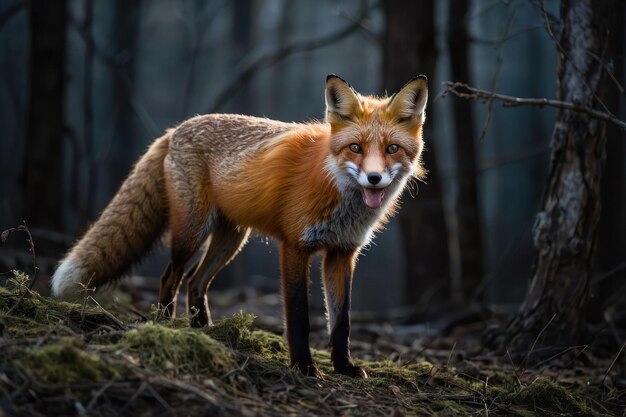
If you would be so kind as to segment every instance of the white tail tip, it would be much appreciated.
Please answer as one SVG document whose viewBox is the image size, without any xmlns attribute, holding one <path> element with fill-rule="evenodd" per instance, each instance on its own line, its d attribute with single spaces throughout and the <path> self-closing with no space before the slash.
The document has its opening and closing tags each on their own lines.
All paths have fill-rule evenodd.
<svg viewBox="0 0 626 417">
<path fill-rule="evenodd" d="M 52 296 L 65 300 L 77 299 L 80 294 L 81 287 L 80 283 L 82 282 L 81 277 L 83 277 L 84 273 L 83 269 L 75 265 L 74 261 L 65 258 L 58 267 L 51 279 Z"/>
</svg>

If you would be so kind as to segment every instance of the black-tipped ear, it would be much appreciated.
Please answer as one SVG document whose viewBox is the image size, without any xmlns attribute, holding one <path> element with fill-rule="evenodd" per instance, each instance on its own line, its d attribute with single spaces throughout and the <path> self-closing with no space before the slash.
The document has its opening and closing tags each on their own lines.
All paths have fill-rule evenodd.
<svg viewBox="0 0 626 417">
<path fill-rule="evenodd" d="M 416 118 L 423 122 L 424 118 L 424 114 L 428 97 L 428 88 L 427 77 L 423 75 L 419 75 L 411 80 L 392 97 L 388 105 L 388 112 L 390 112 L 399 120 L 410 118 Z"/>
<path fill-rule="evenodd" d="M 358 113 L 362 111 L 362 107 L 358 95 L 354 90 L 347 82 L 337 75 L 332 74 L 327 76 L 326 81 L 326 90 L 325 94 L 326 104 L 326 120 L 331 123 L 351 118 Z"/>
</svg>

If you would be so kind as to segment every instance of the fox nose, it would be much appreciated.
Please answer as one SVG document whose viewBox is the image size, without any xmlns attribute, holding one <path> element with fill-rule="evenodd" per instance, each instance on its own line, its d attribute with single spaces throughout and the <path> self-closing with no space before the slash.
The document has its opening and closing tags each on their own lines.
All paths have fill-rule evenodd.
<svg viewBox="0 0 626 417">
<path fill-rule="evenodd" d="M 378 184 L 381 180 L 382 178 L 381 174 L 380 174 L 376 172 L 371 172 L 373 173 L 369 173 L 367 177 L 369 183 L 374 185 Z"/>
</svg>

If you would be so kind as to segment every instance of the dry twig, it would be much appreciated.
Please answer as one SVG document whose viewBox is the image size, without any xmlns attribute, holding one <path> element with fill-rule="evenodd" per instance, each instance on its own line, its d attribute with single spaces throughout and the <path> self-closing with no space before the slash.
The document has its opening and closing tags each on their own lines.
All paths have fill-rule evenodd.
<svg viewBox="0 0 626 417">
<path fill-rule="evenodd" d="M 519 366 L 519 369 L 524 369 L 531 355 L 534 351 L 536 345 L 539 340 L 545 331 L 547 329 L 557 316 L 556 312 L 544 327 L 543 327 L 537 335 L 530 349 L 522 361 Z"/>
<path fill-rule="evenodd" d="M 609 367 L 606 371 L 603 380 L 603 384 L 604 382 L 608 376 L 616 362 L 620 356 L 623 350 L 626 345 L 626 342 L 624 342 L 621 347 L 617 354 L 614 358 Z"/>
<path fill-rule="evenodd" d="M 502 101 L 503 106 L 534 106 L 541 107 L 548 106 L 564 110 L 572 111 L 585 114 L 597 119 L 615 124 L 626 131 L 626 123 L 608 113 L 594 109 L 571 102 L 541 98 L 523 98 L 505 95 L 472 87 L 464 83 L 452 82 L 444 82 L 445 89 L 441 96 L 445 97 L 448 93 L 452 93 L 458 97 L 467 99 L 478 100 L 490 103 L 494 100 Z"/>
<path fill-rule="evenodd" d="M 0 243 L 4 244 L 10 235 L 14 232 L 22 232 L 26 233 L 28 237 L 26 240 L 29 244 L 29 252 L 31 253 L 33 268 L 33 273 L 31 281 L 29 285 L 29 290 L 33 290 L 32 289 L 37 277 L 37 273 L 39 269 L 37 265 L 36 255 L 34 246 L 34 242 L 30 231 L 26 225 L 26 221 L 23 221 L 23 224 L 16 227 L 4 230 L 0 236 Z M 8 313 L 6 314 L 10 313 L 11 309 Z"/>
</svg>

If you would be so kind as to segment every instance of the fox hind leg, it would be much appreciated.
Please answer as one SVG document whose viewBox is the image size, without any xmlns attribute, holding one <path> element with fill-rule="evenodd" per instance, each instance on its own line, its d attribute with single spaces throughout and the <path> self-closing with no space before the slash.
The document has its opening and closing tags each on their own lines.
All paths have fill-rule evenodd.
<svg viewBox="0 0 626 417">
<path fill-rule="evenodd" d="M 171 317 L 175 317 L 176 301 L 181 281 L 183 277 L 186 265 L 207 238 L 210 228 L 206 226 L 210 221 L 209 215 L 211 211 L 210 206 L 190 205 L 188 210 L 176 210 L 176 206 L 170 204 L 171 254 L 171 260 L 161 277 L 160 283 L 159 304 Z"/>
<path fill-rule="evenodd" d="M 173 318 L 176 316 L 176 302 L 178 295 L 180 284 L 184 274 L 185 266 L 197 251 L 201 245 L 196 239 L 185 239 L 181 237 L 174 238 L 174 233 L 172 233 L 172 240 L 171 261 L 166 268 L 161 277 L 160 281 L 159 302 L 159 306 L 164 309 L 169 316 Z"/>
<path fill-rule="evenodd" d="M 196 310 L 191 323 L 193 327 L 202 327 L 212 325 L 207 296 L 208 288 L 217 274 L 236 257 L 247 241 L 250 232 L 248 228 L 237 226 L 218 211 L 213 217 L 213 221 L 210 238 L 202 258 L 189 276 L 187 296 L 188 308 Z"/>
</svg>

